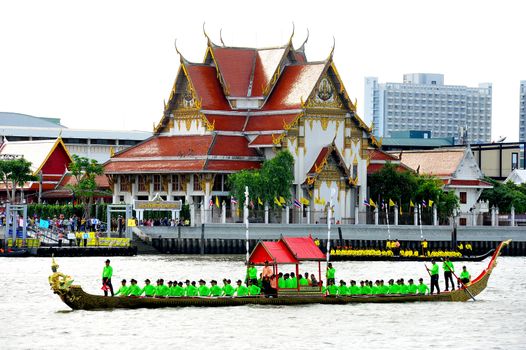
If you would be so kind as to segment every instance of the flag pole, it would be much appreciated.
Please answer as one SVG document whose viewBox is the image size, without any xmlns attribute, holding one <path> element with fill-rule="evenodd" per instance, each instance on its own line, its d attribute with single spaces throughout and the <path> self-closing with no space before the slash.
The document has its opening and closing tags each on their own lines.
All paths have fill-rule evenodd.
<svg viewBox="0 0 526 350">
<path fill-rule="evenodd" d="M 420 240 L 423 241 L 423 233 L 422 229 L 421 214 L 421 204 L 418 204 L 418 208 L 417 206 L 418 211 L 418 215 L 419 223 L 420 233 L 421 235 Z"/>
<path fill-rule="evenodd" d="M 249 194 L 249 190 L 247 185 L 245 188 L 245 193 L 244 214 L 244 219 L 246 227 L 246 263 L 248 266 L 249 258 L 249 223 L 248 214 Z"/>
<path fill-rule="evenodd" d="M 390 227 L 388 211 L 389 205 L 388 203 L 385 207 L 387 223 L 388 237 L 389 242 L 391 240 Z"/>
<path fill-rule="evenodd" d="M 329 202 L 329 206 L 327 216 L 328 233 L 327 244 L 327 248 L 326 257 L 327 263 L 329 262 L 330 258 L 330 245 L 331 225 L 331 212 L 333 200 L 333 197 L 335 190 L 331 188 L 331 192 Z"/>
</svg>

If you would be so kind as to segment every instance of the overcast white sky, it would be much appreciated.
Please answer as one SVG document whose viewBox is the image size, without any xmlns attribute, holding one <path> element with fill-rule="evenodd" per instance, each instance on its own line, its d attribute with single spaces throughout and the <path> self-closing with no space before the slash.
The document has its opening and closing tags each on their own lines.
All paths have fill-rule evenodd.
<svg viewBox="0 0 526 350">
<path fill-rule="evenodd" d="M 493 140 L 502 135 L 513 141 L 518 140 L 519 82 L 526 79 L 526 60 L 524 39 L 526 16 L 526 2 L 520 1 L 341 1 L 110 1 L 0 1 L 0 111 L 23 113 L 43 117 L 58 117 L 67 127 L 148 130 L 162 117 L 163 99 L 168 98 L 178 67 L 179 59 L 173 47 L 174 38 L 187 59 L 202 62 L 207 42 L 202 33 L 202 23 L 206 22 L 207 31 L 214 41 L 219 42 L 219 30 L 223 27 L 223 39 L 228 46 L 278 46 L 287 42 L 294 21 L 297 29 L 293 41 L 297 47 L 304 41 L 307 27 L 311 31 L 306 53 L 310 61 L 326 59 L 332 45 L 332 35 L 336 38 L 335 62 L 350 96 L 358 99 L 359 114 L 363 116 L 364 76 L 378 76 L 381 82 L 401 82 L 403 73 L 416 72 L 444 73 L 446 84 L 476 86 L 481 82 L 493 82 Z"/>
</svg>

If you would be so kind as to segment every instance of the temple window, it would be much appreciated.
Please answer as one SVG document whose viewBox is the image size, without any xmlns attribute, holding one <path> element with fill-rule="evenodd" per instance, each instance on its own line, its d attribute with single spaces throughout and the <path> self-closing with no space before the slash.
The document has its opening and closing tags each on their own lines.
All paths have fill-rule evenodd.
<svg viewBox="0 0 526 350">
<path fill-rule="evenodd" d="M 194 191 L 201 191 L 203 190 L 201 186 L 200 179 L 199 175 L 195 174 L 194 174 L 193 178 L 193 182 L 194 188 L 193 186 Z"/>
<path fill-rule="evenodd" d="M 179 175 L 172 175 L 172 191 L 182 191 L 181 176 Z"/>
<path fill-rule="evenodd" d="M 161 190 L 161 176 L 159 175 L 153 175 L 153 191 L 156 192 L 160 192 Z"/>
</svg>

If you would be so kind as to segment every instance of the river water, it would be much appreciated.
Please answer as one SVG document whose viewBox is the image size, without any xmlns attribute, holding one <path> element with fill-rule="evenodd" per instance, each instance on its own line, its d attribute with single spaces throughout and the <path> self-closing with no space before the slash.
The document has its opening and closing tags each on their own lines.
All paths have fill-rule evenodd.
<svg viewBox="0 0 526 350">
<path fill-rule="evenodd" d="M 1 297 L 0 326 L 0 349 L 54 349 L 63 348 L 88 349 L 220 349 L 276 349 L 411 349 L 526 349 L 526 258 L 501 257 L 490 279 L 488 288 L 478 296 L 476 302 L 452 303 L 368 304 L 290 306 L 245 306 L 221 308 L 187 308 L 98 311 L 72 311 L 49 289 L 47 278 L 50 273 L 50 258 L 0 258 L 0 293 Z M 234 281 L 244 277 L 243 256 L 179 256 L 157 255 L 153 256 L 121 257 L 111 258 L 114 271 L 113 284 L 118 287 L 121 278 L 134 278 L 142 282 L 146 278 L 172 280 L 194 279 L 221 280 L 226 276 Z M 422 262 L 340 262 L 335 264 L 338 279 L 363 279 L 418 278 L 427 276 Z M 101 293 L 100 276 L 105 258 L 57 258 L 61 272 L 71 275 L 89 293 Z M 468 264 L 468 269 L 475 278 L 488 263 L 488 259 L 483 262 Z M 300 271 L 317 272 L 317 264 L 304 264 Z M 456 263 L 457 271 L 462 267 Z"/>
</svg>

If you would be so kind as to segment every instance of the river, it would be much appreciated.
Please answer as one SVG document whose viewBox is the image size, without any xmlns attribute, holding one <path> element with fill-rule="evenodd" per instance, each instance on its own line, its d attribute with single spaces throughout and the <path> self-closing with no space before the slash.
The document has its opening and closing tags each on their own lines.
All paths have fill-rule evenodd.
<svg viewBox="0 0 526 350">
<path fill-rule="evenodd" d="M 291 306 L 244 306 L 225 308 L 187 308 L 98 311 L 71 311 L 49 288 L 47 278 L 50 273 L 50 258 L 0 258 L 0 292 L 2 303 L 0 314 L 0 349 L 54 349 L 63 348 L 88 349 L 205 349 L 345 349 L 526 349 L 526 257 L 501 257 L 490 279 L 488 287 L 474 302 L 456 303 L 366 304 Z M 234 281 L 244 276 L 244 267 L 241 256 L 189 256 L 156 255 L 147 256 L 111 258 L 114 270 L 113 285 L 118 288 L 120 279 L 136 278 L 141 286 L 145 278 L 171 280 L 200 279 L 221 281 L 226 276 Z M 422 264 L 415 262 L 336 262 L 337 279 L 364 279 L 416 278 L 428 276 Z M 100 293 L 100 276 L 105 258 L 57 258 L 61 272 L 71 275 L 87 292 Z M 488 258 L 485 262 L 469 263 L 467 268 L 475 278 L 489 262 Z M 300 271 L 317 272 L 317 265 L 305 263 Z M 460 270 L 461 264 L 456 262 L 456 270 Z M 443 276 L 439 282 L 443 288 Z"/>
</svg>

